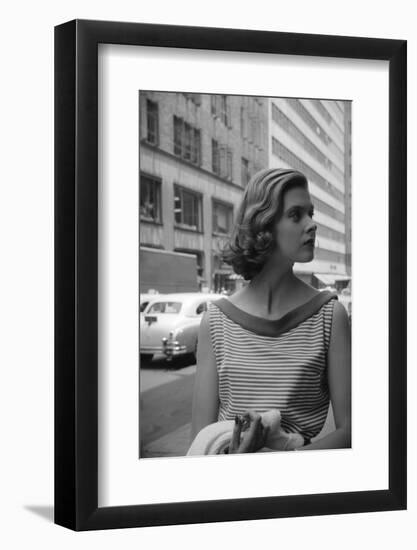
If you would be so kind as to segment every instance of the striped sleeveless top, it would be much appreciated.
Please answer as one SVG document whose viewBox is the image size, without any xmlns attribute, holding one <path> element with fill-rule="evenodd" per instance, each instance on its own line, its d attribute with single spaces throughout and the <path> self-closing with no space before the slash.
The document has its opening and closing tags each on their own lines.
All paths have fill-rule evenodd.
<svg viewBox="0 0 417 550">
<path fill-rule="evenodd" d="M 329 392 L 327 380 L 327 355 L 330 339 L 334 301 L 338 297 L 330 292 L 321 292 L 305 304 L 294 309 L 278 320 L 269 320 L 254 316 L 240 309 L 225 298 L 209 304 L 209 319 L 210 333 L 216 360 L 219 384 L 219 405 L 218 420 L 229 420 L 249 409 L 264 412 L 273 408 L 279 409 L 282 416 L 282 428 L 288 432 L 301 434 L 307 441 L 319 434 L 327 417 L 329 402 Z"/>
</svg>

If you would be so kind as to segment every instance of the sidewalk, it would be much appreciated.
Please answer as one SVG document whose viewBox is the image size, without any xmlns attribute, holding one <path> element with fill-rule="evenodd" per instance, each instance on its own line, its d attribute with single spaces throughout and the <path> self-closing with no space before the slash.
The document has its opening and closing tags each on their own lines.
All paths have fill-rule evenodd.
<svg viewBox="0 0 417 550">
<path fill-rule="evenodd" d="M 190 436 L 191 424 L 188 423 L 173 431 L 146 445 L 143 450 L 143 458 L 158 457 L 165 457 L 184 456 L 189 448 L 190 442 Z"/>
</svg>

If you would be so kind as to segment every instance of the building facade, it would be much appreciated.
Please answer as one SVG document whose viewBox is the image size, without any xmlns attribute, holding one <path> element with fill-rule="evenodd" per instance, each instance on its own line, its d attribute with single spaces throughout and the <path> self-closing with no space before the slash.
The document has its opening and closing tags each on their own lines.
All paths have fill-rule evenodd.
<svg viewBox="0 0 417 550">
<path fill-rule="evenodd" d="M 347 283 L 350 275 L 351 241 L 351 104 L 347 101 L 314 100 L 290 98 L 269 98 L 269 166 L 294 168 L 302 172 L 308 179 L 310 192 L 315 209 L 315 220 L 317 224 L 317 235 L 315 257 L 312 262 L 305 264 L 295 264 L 295 271 L 302 279 L 316 287 L 330 286 L 339 286 Z"/>
<path fill-rule="evenodd" d="M 318 229 L 314 261 L 307 264 L 296 264 L 295 271 L 302 279 L 316 287 L 346 285 L 351 272 L 351 104 L 347 101 L 317 100 L 144 91 L 139 95 L 140 124 L 140 246 L 144 249 L 158 249 L 172 253 L 191 254 L 196 258 L 198 288 L 215 291 L 235 289 L 240 282 L 230 267 L 221 261 L 221 250 L 230 234 L 244 189 L 251 176 L 263 167 L 293 167 L 306 175 L 315 208 L 315 219 Z"/>
<path fill-rule="evenodd" d="M 222 289 L 233 290 L 237 284 L 231 268 L 221 262 L 221 250 L 231 230 L 243 191 L 251 175 L 260 169 L 268 166 L 268 100 L 264 98 L 146 91 L 140 93 L 139 101 L 140 115 L 140 246 L 195 255 L 197 262 L 197 277 L 200 288 L 218 291 Z"/>
</svg>

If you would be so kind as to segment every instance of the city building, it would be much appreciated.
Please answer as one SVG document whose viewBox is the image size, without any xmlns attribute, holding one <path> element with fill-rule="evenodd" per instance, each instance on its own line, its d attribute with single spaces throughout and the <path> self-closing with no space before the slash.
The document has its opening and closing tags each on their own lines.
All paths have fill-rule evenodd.
<svg viewBox="0 0 417 550">
<path fill-rule="evenodd" d="M 347 101 L 319 100 L 288 98 L 269 98 L 270 115 L 268 156 L 270 167 L 290 167 L 301 171 L 308 179 L 310 192 L 315 209 L 315 219 L 318 228 L 314 261 L 306 264 L 295 264 L 295 271 L 299 277 L 316 287 L 332 286 L 340 289 L 348 284 L 351 271 L 351 103 Z"/>
<path fill-rule="evenodd" d="M 251 175 L 260 169 L 268 166 L 268 99 L 253 97 L 145 91 L 139 93 L 140 123 L 140 251 L 155 249 L 192 255 L 196 258 L 198 285 L 200 289 L 221 290 L 233 290 L 239 282 L 229 266 L 221 262 L 221 250 L 231 230 L 243 191 Z M 141 288 L 142 293 L 150 289 Z M 178 288 L 183 289 L 178 281 Z"/>
<path fill-rule="evenodd" d="M 154 268 L 156 290 L 185 291 L 190 284 L 180 275 L 191 265 L 196 265 L 195 285 L 188 290 L 233 290 L 242 283 L 241 278 L 233 274 L 232 268 L 221 261 L 221 251 L 232 228 L 243 191 L 252 174 L 264 167 L 291 167 L 306 174 L 315 209 L 315 219 L 318 229 L 314 261 L 307 264 L 296 264 L 295 271 L 302 279 L 316 287 L 334 286 L 339 290 L 348 284 L 351 273 L 351 103 L 347 101 L 318 100 L 143 91 L 139 95 L 140 121 L 140 231 L 141 262 L 146 260 L 146 288 L 140 288 L 143 293 L 151 289 L 153 281 L 149 275 Z M 159 259 L 151 251 L 161 250 L 172 254 Z M 195 263 L 186 263 L 186 255 L 193 255 Z M 162 269 L 170 257 L 171 269 Z M 172 273 L 178 273 L 179 280 L 173 279 Z"/>
</svg>

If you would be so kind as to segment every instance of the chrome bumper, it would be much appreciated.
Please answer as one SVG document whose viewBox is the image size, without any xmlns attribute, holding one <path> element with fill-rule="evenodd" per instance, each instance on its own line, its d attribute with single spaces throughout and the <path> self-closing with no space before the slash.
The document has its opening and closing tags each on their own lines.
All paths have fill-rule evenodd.
<svg viewBox="0 0 417 550">
<path fill-rule="evenodd" d="M 176 356 L 182 355 L 187 353 L 187 349 L 186 345 L 183 345 L 179 342 L 173 338 L 173 333 L 170 333 L 168 338 L 162 338 L 162 352 L 166 355 L 168 360 L 169 360 Z"/>
</svg>

